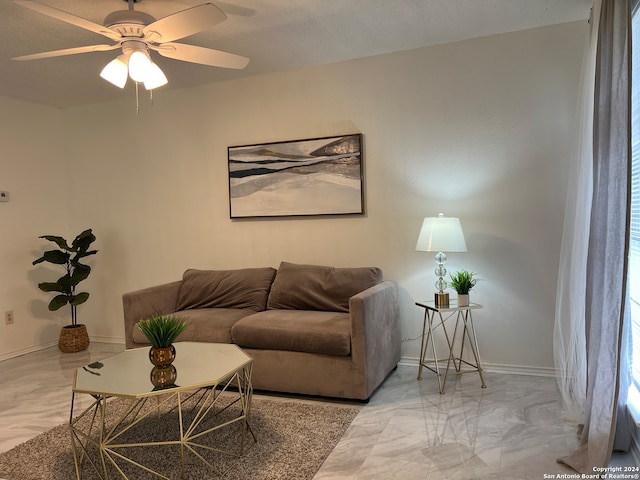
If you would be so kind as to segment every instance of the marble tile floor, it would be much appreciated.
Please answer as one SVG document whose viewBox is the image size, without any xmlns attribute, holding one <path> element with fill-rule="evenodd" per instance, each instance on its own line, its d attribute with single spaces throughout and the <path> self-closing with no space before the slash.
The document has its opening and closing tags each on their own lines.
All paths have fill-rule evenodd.
<svg viewBox="0 0 640 480">
<path fill-rule="evenodd" d="M 500 479 L 504 480 L 552 478 L 544 476 L 572 472 L 556 462 L 556 457 L 571 452 L 577 445 L 575 427 L 563 422 L 559 395 L 553 378 L 485 373 L 488 388 L 482 389 L 477 375 L 470 374 L 449 380 L 445 394 L 439 395 L 435 376 L 424 375 L 421 381 L 416 381 L 417 367 L 400 366 L 386 381 L 367 404 L 355 403 L 362 410 L 316 475 L 313 480 L 351 479 L 356 480 L 439 480 Z M 93 342 L 87 351 L 73 354 L 62 354 L 54 347 L 0 362 L 0 451 L 4 451 L 68 420 L 71 384 L 75 368 L 101 359 L 123 350 L 124 346 Z M 317 399 L 295 398 L 300 401 L 322 401 Z M 351 402 L 336 402 L 353 406 Z"/>
<path fill-rule="evenodd" d="M 577 445 L 576 427 L 563 423 L 559 395 L 553 378 L 485 373 L 487 388 L 482 390 L 478 374 L 467 374 L 452 380 L 444 394 L 439 394 L 435 377 L 423 374 L 423 380 L 416 381 L 416 368 L 400 367 L 385 383 L 357 417 L 316 476 L 316 480 L 343 479 L 469 480 L 474 479 L 543 479 L 547 475 L 573 472 L 556 462 L 557 456 L 571 452 Z"/>
</svg>

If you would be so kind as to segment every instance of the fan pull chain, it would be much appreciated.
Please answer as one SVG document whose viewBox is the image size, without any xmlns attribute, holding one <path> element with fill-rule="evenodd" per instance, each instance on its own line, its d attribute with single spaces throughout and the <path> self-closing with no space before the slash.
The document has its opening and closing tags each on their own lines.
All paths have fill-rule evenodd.
<svg viewBox="0 0 640 480">
<path fill-rule="evenodd" d="M 136 115 L 139 115 L 140 108 L 139 87 L 139 82 L 135 82 L 136 103 Z M 154 105 L 153 90 L 154 89 L 150 89 L 149 92 L 150 105 L 152 106 Z"/>
</svg>

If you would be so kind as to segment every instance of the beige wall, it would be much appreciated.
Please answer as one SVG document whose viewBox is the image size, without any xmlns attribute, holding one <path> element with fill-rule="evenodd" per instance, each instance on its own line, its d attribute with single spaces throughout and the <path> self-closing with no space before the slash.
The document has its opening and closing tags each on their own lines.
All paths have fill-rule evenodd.
<svg viewBox="0 0 640 480">
<path fill-rule="evenodd" d="M 65 234 L 69 230 L 70 218 L 69 193 L 71 189 L 69 163 L 64 153 L 64 138 L 67 134 L 62 127 L 60 112 L 44 107 L 0 97 L 0 190 L 9 192 L 10 201 L 0 203 L 0 328 L 0 358 L 19 354 L 57 339 L 62 314 L 53 314 L 47 310 L 48 298 L 40 294 L 34 285 L 48 275 L 57 273 L 46 266 L 32 267 L 31 263 L 41 251 L 42 241 L 36 237 L 46 234 Z M 11 310 L 14 314 L 15 325 L 5 326 L 4 313 Z"/>
<path fill-rule="evenodd" d="M 433 254 L 413 251 L 422 218 L 440 212 L 461 218 L 470 252 L 450 255 L 449 270 L 465 267 L 478 271 L 482 279 L 472 298 L 486 306 L 476 317 L 482 358 L 489 368 L 548 373 L 553 368 L 552 341 L 555 288 L 575 103 L 587 24 L 579 22 L 184 90 L 156 91 L 153 107 L 143 103 L 139 117 L 135 115 L 135 99 L 124 92 L 122 101 L 51 113 L 62 118 L 64 147 L 54 149 L 56 166 L 68 160 L 71 168 L 69 223 L 73 234 L 91 226 L 98 236 L 94 275 L 86 283 L 93 296 L 79 311 L 93 339 L 122 340 L 121 293 L 178 278 L 186 268 L 228 268 L 278 264 L 282 260 L 340 266 L 377 265 L 400 286 L 403 305 L 403 338 L 414 339 L 421 331 L 421 313 L 412 302 L 433 295 Z M 343 134 L 364 133 L 366 212 L 364 217 L 279 219 L 233 221 L 228 218 L 227 146 Z M 14 276 L 28 276 L 34 236 L 52 225 L 45 214 L 29 219 L 26 237 L 1 250 L 3 257 L 24 256 L 0 282 L 0 293 L 12 289 Z M 0 308 L 24 309 L 26 323 L 40 321 L 30 317 L 30 304 L 44 296 L 34 288 L 17 299 L 24 306 L 12 305 L 8 294 Z M 402 353 L 407 362 L 419 356 L 419 341 L 406 340 Z M 0 356 L 12 354 L 16 343 L 3 345 Z M 30 337 L 19 348 L 42 343 L 42 338 Z M 23 183 L 32 169 L 18 169 Z M 24 242 L 31 247 L 26 256 L 22 249 Z"/>
</svg>

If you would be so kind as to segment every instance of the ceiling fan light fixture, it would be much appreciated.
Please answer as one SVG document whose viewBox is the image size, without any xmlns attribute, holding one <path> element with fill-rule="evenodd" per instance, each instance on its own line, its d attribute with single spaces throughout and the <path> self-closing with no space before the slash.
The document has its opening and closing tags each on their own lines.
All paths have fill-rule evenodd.
<svg viewBox="0 0 640 480">
<path fill-rule="evenodd" d="M 160 87 L 167 84 L 168 82 L 167 78 L 163 72 L 158 65 L 153 62 L 151 62 L 149 67 L 147 71 L 147 76 L 144 81 L 144 85 L 147 90 L 152 90 Z"/>
<path fill-rule="evenodd" d="M 100 74 L 101 77 L 117 87 L 122 88 L 126 85 L 128 74 L 128 56 L 123 54 L 122 54 L 107 64 L 103 69 Z"/>
<path fill-rule="evenodd" d="M 139 50 L 137 50 L 130 54 L 129 63 L 129 75 L 131 79 L 137 82 L 144 82 L 146 79 L 152 63 L 147 53 Z"/>
<path fill-rule="evenodd" d="M 121 47 L 123 53 L 105 66 L 100 73 L 101 77 L 121 89 L 125 87 L 129 75 L 136 83 L 136 99 L 138 91 L 138 84 L 142 82 L 149 91 L 169 83 L 166 76 L 158 66 L 151 60 L 149 49 L 156 51 L 159 55 L 181 61 L 204 65 L 234 69 L 243 69 L 250 59 L 241 56 L 209 48 L 174 42 L 205 30 L 218 24 L 226 19 L 226 15 L 219 8 L 208 2 L 169 15 L 158 20 L 143 12 L 134 10 L 133 5 L 142 0 L 123 0 L 128 3 L 129 9 L 109 13 L 102 25 L 43 4 L 33 0 L 14 0 L 15 3 L 34 11 L 106 37 L 117 43 L 112 44 L 89 45 L 15 57 L 14 60 L 32 60 L 84 53 L 110 51 Z"/>
</svg>

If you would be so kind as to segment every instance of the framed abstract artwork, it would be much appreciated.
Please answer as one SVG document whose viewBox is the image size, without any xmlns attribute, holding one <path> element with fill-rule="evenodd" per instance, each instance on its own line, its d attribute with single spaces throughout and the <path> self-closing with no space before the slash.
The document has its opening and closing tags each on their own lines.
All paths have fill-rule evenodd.
<svg viewBox="0 0 640 480">
<path fill-rule="evenodd" d="M 362 139 L 362 134 L 350 135 L 228 147 L 229 192 L 230 218 L 364 214 Z"/>
</svg>

